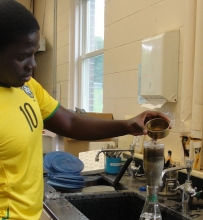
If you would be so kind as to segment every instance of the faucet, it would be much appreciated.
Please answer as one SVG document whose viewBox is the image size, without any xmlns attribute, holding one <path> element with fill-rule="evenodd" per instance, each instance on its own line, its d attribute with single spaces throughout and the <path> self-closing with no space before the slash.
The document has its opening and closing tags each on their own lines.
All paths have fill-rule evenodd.
<svg viewBox="0 0 203 220">
<path fill-rule="evenodd" d="M 136 177 L 138 172 L 141 167 L 140 164 L 137 168 L 135 165 L 135 161 L 133 159 L 130 165 L 127 169 L 128 174 L 133 178 Z"/>
<path fill-rule="evenodd" d="M 103 149 L 98 151 L 95 157 L 95 161 L 99 161 L 99 154 L 103 152 L 103 153 L 107 153 L 110 152 L 108 153 L 116 152 L 120 152 L 127 151 L 131 152 L 131 155 L 134 155 L 134 151 L 133 147 L 130 147 L 130 149 L 117 149 L 119 148 L 115 149 Z"/>
<path fill-rule="evenodd" d="M 187 170 L 187 180 L 190 180 L 191 173 L 192 169 L 192 165 L 194 161 L 190 159 L 186 159 L 186 165 L 184 166 L 170 167 L 172 168 L 164 169 L 162 172 L 162 180 L 163 180 L 166 174 L 173 171 L 177 171 L 185 169 Z"/>
<path fill-rule="evenodd" d="M 99 161 L 99 154 L 103 152 L 103 153 L 108 152 L 121 152 L 128 151 L 132 154 L 131 155 L 126 161 L 119 172 L 112 184 L 113 187 L 115 187 L 118 183 L 126 171 L 127 169 L 131 170 L 131 174 L 132 176 L 136 174 L 140 167 L 139 165 L 139 167 L 135 167 L 135 163 L 133 162 L 134 156 L 134 146 L 132 145 L 131 144 L 129 149 L 103 149 L 98 151 L 95 157 L 95 161 Z M 130 163 L 131 165 L 129 169 L 129 167 Z"/>
<path fill-rule="evenodd" d="M 187 178 L 184 184 L 180 185 L 178 181 L 177 182 L 178 186 L 174 189 L 171 190 L 175 191 L 179 190 L 183 192 L 182 196 L 182 200 L 183 212 L 186 212 L 188 209 L 188 204 L 193 200 L 191 199 L 195 196 L 199 196 L 199 194 L 203 191 L 198 192 L 196 187 L 193 188 L 192 186 L 192 182 L 190 179 L 191 175 L 192 167 L 194 161 L 190 159 L 186 159 L 186 164 L 185 166 L 181 166 L 169 168 L 162 171 L 162 176 L 161 176 L 163 183 L 165 180 L 165 175 L 170 172 L 175 171 L 186 169 L 187 171 Z"/>
</svg>

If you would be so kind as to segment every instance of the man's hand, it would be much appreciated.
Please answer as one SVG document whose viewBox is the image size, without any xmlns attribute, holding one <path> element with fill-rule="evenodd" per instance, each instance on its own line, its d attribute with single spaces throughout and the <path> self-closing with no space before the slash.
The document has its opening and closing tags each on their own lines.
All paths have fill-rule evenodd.
<svg viewBox="0 0 203 220">
<path fill-rule="evenodd" d="M 145 124 L 150 120 L 156 118 L 162 118 L 170 122 L 169 118 L 167 116 L 160 112 L 156 111 L 145 111 L 135 117 L 128 120 L 129 126 L 130 133 L 129 131 L 129 133 L 135 136 L 140 135 L 146 135 L 148 131 L 146 129 Z"/>
</svg>

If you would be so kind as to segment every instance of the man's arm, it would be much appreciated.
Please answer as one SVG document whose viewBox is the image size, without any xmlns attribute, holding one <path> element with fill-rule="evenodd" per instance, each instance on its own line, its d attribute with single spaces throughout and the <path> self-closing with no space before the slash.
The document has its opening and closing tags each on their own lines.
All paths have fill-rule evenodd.
<svg viewBox="0 0 203 220">
<path fill-rule="evenodd" d="M 54 115 L 44 123 L 44 128 L 53 132 L 59 135 L 75 139 L 82 140 L 96 140 L 113 137 L 122 136 L 127 134 L 138 135 L 142 135 L 147 133 L 144 126 L 149 119 L 156 118 L 163 118 L 169 121 L 169 119 L 163 114 L 159 112 L 153 111 L 146 111 L 129 120 L 111 120 L 98 118 L 89 116 L 85 114 L 77 114 L 67 110 L 61 106 L 60 106 Z"/>
</svg>

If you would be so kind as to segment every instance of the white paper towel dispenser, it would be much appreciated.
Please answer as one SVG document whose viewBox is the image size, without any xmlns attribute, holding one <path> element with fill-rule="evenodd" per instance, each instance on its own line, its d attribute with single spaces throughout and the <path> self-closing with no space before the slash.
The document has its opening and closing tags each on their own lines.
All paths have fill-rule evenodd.
<svg viewBox="0 0 203 220">
<path fill-rule="evenodd" d="M 156 36 L 145 39 L 142 42 L 142 49 L 141 72 L 141 82 L 140 95 L 147 100 L 155 100 L 159 99 L 166 100 L 166 102 L 177 102 L 178 73 L 179 37 L 179 30 L 175 30 L 173 31 L 167 32 Z"/>
</svg>

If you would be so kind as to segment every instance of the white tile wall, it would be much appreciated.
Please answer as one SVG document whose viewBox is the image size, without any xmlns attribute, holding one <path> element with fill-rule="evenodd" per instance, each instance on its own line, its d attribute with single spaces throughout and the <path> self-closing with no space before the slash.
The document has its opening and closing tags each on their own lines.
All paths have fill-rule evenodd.
<svg viewBox="0 0 203 220">
<path fill-rule="evenodd" d="M 176 126 L 171 130 L 170 134 L 164 141 L 166 148 L 172 150 L 174 159 L 180 160 L 182 153 L 182 146 L 179 132 L 180 128 L 180 113 L 181 89 L 183 58 L 183 52 L 185 4 L 186 0 L 152 0 L 148 1 L 138 0 L 105 0 L 105 38 L 104 71 L 104 112 L 112 112 L 115 119 L 124 119 L 126 115 L 136 115 L 147 109 L 141 107 L 137 102 L 137 77 L 138 65 L 141 61 L 141 43 L 142 39 L 175 29 L 180 29 L 179 64 L 178 102 L 173 104 L 167 103 L 159 110 L 163 112 L 170 110 L 175 114 L 176 120 Z M 61 86 L 61 104 L 68 109 L 69 63 L 69 51 L 70 15 L 69 11 L 70 7 L 70 0 L 59 0 L 57 10 L 58 14 L 57 25 L 57 80 Z M 38 68 L 36 75 L 40 82 L 51 92 L 52 75 L 53 41 L 53 1 L 48 1 L 46 10 L 44 34 L 47 39 L 47 51 L 43 54 L 39 54 L 37 58 Z M 44 1 L 36 0 L 38 10 L 42 13 L 43 9 Z M 42 18 L 40 12 L 37 16 L 41 24 Z"/>
</svg>

